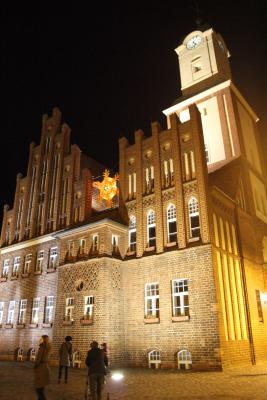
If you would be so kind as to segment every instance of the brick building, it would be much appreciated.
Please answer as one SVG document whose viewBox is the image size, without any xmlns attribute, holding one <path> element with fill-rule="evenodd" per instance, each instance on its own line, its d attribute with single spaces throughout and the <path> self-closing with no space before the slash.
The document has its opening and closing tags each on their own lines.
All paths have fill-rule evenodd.
<svg viewBox="0 0 267 400">
<path fill-rule="evenodd" d="M 116 193 L 116 181 L 105 172 L 101 183 L 104 166 L 84 155 L 76 145 L 70 146 L 70 128 L 62 123 L 60 110 L 54 108 L 52 116 L 43 116 L 40 145 L 30 144 L 28 169 L 25 177 L 18 175 L 13 207 L 5 206 L 1 233 L 0 332 L 0 358 L 30 357 L 38 347 L 38 340 L 42 334 L 48 334 L 53 341 L 52 361 L 56 362 L 59 345 L 66 335 L 72 335 L 77 365 L 83 362 L 91 340 L 96 339 L 108 343 L 111 364 L 120 365 L 206 369 L 219 369 L 230 364 L 248 364 L 267 360 L 267 309 L 267 224 L 266 177 L 256 124 L 257 116 L 232 82 L 229 61 L 229 52 L 221 36 L 212 29 L 191 32 L 177 48 L 182 86 L 182 97 L 166 110 L 167 128 L 162 130 L 157 122 L 151 124 L 152 135 L 146 137 L 141 130 L 135 132 L 135 144 L 129 144 L 126 138 L 120 138 L 120 192 Z M 104 198 L 114 189 L 109 198 Z"/>
</svg>

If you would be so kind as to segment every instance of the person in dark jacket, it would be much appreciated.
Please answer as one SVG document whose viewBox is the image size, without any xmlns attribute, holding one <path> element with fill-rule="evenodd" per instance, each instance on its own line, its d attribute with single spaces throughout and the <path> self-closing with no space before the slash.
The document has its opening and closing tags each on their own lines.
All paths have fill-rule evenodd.
<svg viewBox="0 0 267 400">
<path fill-rule="evenodd" d="M 105 374 L 106 374 L 106 368 L 108 365 L 108 360 L 106 355 L 104 351 L 99 348 L 98 342 L 94 341 L 90 344 L 91 349 L 88 352 L 85 362 L 88 367 L 88 370 L 90 389 L 92 400 L 101 400 Z"/>
<path fill-rule="evenodd" d="M 68 369 L 70 366 L 72 359 L 72 337 L 70 336 L 66 336 L 65 338 L 65 342 L 63 342 L 60 348 L 59 353 L 59 366 L 58 381 L 59 384 L 61 380 L 62 370 L 64 367 L 65 369 L 65 383 L 67 383 L 68 377 Z"/>
</svg>

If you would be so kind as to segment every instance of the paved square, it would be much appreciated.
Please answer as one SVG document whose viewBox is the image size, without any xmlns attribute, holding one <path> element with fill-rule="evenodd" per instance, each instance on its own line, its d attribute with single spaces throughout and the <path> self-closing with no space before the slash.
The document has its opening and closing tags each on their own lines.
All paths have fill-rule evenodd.
<svg viewBox="0 0 267 400">
<path fill-rule="evenodd" d="M 112 382 L 109 376 L 103 397 L 106 400 L 108 390 L 110 394 L 110 400 L 192 400 L 267 400 L 267 365 L 246 368 L 236 368 L 226 372 L 190 372 L 166 371 L 130 368 L 123 370 L 124 380 L 119 383 Z M 33 375 L 33 364 L 26 362 L 21 363 L 15 362 L 1 362 L 0 363 L 0 400 L 36 400 L 32 385 Z M 71 369 L 69 383 L 57 385 L 57 368 L 51 367 L 52 382 L 46 389 L 48 400 L 84 400 L 84 392 L 86 376 L 86 370 Z"/>
</svg>

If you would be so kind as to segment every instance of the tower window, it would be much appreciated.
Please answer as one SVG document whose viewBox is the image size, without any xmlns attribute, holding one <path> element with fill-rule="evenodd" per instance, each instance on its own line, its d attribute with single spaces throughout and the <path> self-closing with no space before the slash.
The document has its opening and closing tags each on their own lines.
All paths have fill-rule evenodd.
<svg viewBox="0 0 267 400">
<path fill-rule="evenodd" d="M 199 212 L 199 207 L 197 199 L 193 197 L 188 203 L 189 211 L 190 232 L 190 238 L 199 238 L 200 234 Z"/>
<path fill-rule="evenodd" d="M 134 252 L 136 251 L 136 218 L 135 216 L 131 216 L 130 218 L 129 231 L 129 251 Z"/>
<path fill-rule="evenodd" d="M 148 247 L 152 247 L 156 245 L 156 229 L 155 216 L 155 212 L 152 210 L 148 213 L 147 218 L 147 245 Z"/>
<path fill-rule="evenodd" d="M 177 240 L 177 233 L 176 214 L 176 208 L 172 203 L 167 209 L 167 222 L 168 238 L 168 242 L 171 243 L 176 242 Z"/>
<path fill-rule="evenodd" d="M 157 283 L 147 283 L 145 287 L 145 318 L 158 318 L 159 316 L 159 284 Z"/>
</svg>

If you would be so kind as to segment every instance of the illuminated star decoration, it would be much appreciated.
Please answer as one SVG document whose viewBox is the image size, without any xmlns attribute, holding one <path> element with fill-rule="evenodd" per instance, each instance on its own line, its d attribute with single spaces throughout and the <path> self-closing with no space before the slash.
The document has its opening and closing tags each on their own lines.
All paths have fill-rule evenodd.
<svg viewBox="0 0 267 400">
<path fill-rule="evenodd" d="M 116 173 L 114 177 L 115 178 L 113 178 L 109 176 L 110 172 L 106 169 L 103 174 L 103 178 L 104 178 L 102 182 L 99 181 L 93 182 L 93 187 L 97 188 L 99 190 L 98 201 L 106 200 L 105 201 L 108 208 L 111 208 L 113 204 L 112 200 L 114 196 L 118 195 L 119 191 L 119 190 L 116 183 L 119 179 L 119 175 Z"/>
</svg>

